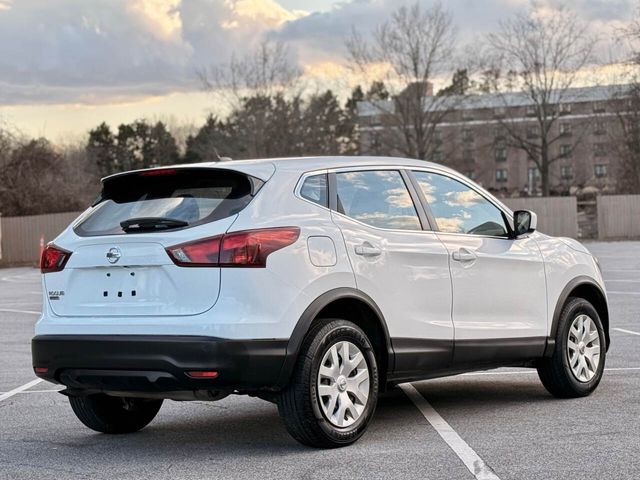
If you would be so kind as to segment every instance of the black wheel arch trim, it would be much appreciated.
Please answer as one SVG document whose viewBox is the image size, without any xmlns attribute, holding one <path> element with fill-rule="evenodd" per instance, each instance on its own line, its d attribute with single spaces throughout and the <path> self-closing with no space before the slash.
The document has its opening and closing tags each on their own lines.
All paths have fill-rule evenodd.
<svg viewBox="0 0 640 480">
<path fill-rule="evenodd" d="M 605 317 L 601 318 L 605 335 L 607 350 L 608 351 L 610 345 L 609 322 L 609 312 L 607 298 L 601 286 L 592 278 L 585 275 L 581 275 L 572 279 L 564 288 L 560 294 L 555 307 L 550 332 L 545 350 L 544 356 L 548 357 L 552 355 L 555 347 L 555 341 L 560 317 L 563 308 L 571 294 L 575 290 L 579 287 L 586 285 L 596 289 L 600 297 L 600 305 L 593 305 L 600 315 Z M 604 309 L 601 313 L 600 309 Z"/>
<path fill-rule="evenodd" d="M 355 288 L 347 287 L 341 287 L 326 292 L 315 299 L 305 310 L 298 321 L 290 337 L 286 350 L 285 360 L 280 373 L 278 384 L 284 387 L 288 384 L 294 369 L 302 343 L 309 330 L 312 323 L 323 309 L 338 300 L 351 299 L 360 301 L 370 308 L 377 316 L 377 320 L 383 332 L 388 362 L 386 371 L 393 371 L 394 363 L 394 353 L 388 329 L 385 318 L 381 310 L 370 296 Z M 380 369 L 381 378 L 387 374 Z"/>
</svg>

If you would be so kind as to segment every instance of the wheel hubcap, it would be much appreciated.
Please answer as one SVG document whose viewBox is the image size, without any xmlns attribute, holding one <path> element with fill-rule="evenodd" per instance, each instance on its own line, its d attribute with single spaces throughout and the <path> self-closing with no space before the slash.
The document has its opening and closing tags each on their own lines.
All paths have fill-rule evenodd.
<svg viewBox="0 0 640 480">
<path fill-rule="evenodd" d="M 369 371 L 364 355 L 358 347 L 349 341 L 342 341 L 331 346 L 325 354 L 320 364 L 317 383 L 318 397 L 320 406 L 324 415 L 331 424 L 338 427 L 348 427 L 357 421 L 366 407 L 369 396 Z"/>
<path fill-rule="evenodd" d="M 597 371 L 600 360 L 600 337 L 595 323 L 589 316 L 582 314 L 575 318 L 569 330 L 567 345 L 567 352 L 570 367 L 576 379 L 582 382 L 588 382 L 594 377 Z"/>
</svg>

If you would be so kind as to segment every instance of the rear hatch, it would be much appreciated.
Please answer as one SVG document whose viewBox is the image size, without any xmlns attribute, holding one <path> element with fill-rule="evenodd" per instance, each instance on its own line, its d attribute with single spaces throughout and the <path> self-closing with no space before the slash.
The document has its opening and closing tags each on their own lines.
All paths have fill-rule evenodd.
<svg viewBox="0 0 640 480">
<path fill-rule="evenodd" d="M 174 245 L 226 232 L 242 209 L 250 202 L 264 182 L 248 175 L 230 170 L 202 168 L 148 170 L 110 177 L 104 181 L 101 197 L 74 225 L 72 234 L 64 238 L 63 248 L 72 251 L 63 271 L 44 274 L 45 286 L 52 311 L 61 316 L 174 316 L 199 314 L 211 308 L 217 300 L 220 285 L 220 269 L 216 267 L 180 267 L 173 262 L 165 249 Z"/>
</svg>

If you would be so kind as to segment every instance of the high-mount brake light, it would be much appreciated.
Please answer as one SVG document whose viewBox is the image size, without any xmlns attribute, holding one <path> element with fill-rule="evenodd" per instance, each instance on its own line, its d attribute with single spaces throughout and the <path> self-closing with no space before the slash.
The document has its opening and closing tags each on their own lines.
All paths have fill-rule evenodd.
<svg viewBox="0 0 640 480">
<path fill-rule="evenodd" d="M 186 267 L 266 267 L 267 257 L 272 253 L 296 242 L 299 237 L 300 231 L 299 227 L 276 227 L 271 228 L 240 231 L 194 241 L 173 246 L 166 249 L 168 254 L 176 265 Z"/>
<path fill-rule="evenodd" d="M 169 169 L 165 168 L 163 169 L 159 169 L 149 170 L 143 171 L 138 174 L 141 176 L 156 176 L 169 175 L 173 175 L 176 173 L 176 169 Z"/>
<path fill-rule="evenodd" d="M 40 261 L 40 268 L 42 273 L 49 273 L 62 271 L 72 253 L 50 244 L 46 246 L 42 253 Z"/>
</svg>

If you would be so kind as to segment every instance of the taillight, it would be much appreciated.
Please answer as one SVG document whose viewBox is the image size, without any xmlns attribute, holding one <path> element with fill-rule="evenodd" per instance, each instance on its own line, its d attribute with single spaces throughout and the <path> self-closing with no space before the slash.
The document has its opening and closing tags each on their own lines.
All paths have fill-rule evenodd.
<svg viewBox="0 0 640 480">
<path fill-rule="evenodd" d="M 276 251 L 292 244 L 298 239 L 300 231 L 298 227 L 285 227 L 281 228 L 277 228 L 242 231 L 224 235 L 220 252 L 220 266 L 228 266 L 265 267 L 268 255 Z"/>
<path fill-rule="evenodd" d="M 47 245 L 41 254 L 40 267 L 42 273 L 48 273 L 62 271 L 72 253 L 52 245 Z"/>
<path fill-rule="evenodd" d="M 176 265 L 182 266 L 237 267 L 265 267 L 268 255 L 294 243 L 299 237 L 300 231 L 299 227 L 275 227 L 277 228 L 259 229 L 235 232 L 186 243 L 167 248 L 167 252 Z"/>
<path fill-rule="evenodd" d="M 174 262 L 176 264 L 180 266 L 218 266 L 219 262 L 219 256 L 220 244 L 222 239 L 222 235 L 208 238 L 182 244 L 167 248 L 167 252 Z"/>
</svg>

